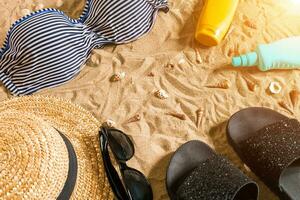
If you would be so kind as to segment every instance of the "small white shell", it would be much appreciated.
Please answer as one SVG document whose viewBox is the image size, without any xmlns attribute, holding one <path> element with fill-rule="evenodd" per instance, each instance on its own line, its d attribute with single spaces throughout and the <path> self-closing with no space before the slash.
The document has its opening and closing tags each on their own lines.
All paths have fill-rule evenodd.
<svg viewBox="0 0 300 200">
<path fill-rule="evenodd" d="M 61 7 L 64 3 L 63 0 L 57 0 L 56 5 L 57 7 Z"/>
<path fill-rule="evenodd" d="M 40 4 L 36 5 L 35 9 L 38 10 L 40 10 L 44 8 L 44 5 L 42 3 L 38 3 Z"/>
<path fill-rule="evenodd" d="M 99 65 L 100 63 L 100 61 L 98 57 L 96 56 L 91 56 L 91 62 L 96 65 Z"/>
<path fill-rule="evenodd" d="M 187 63 L 186 62 L 186 60 L 182 58 L 178 61 L 179 66 L 180 65 Z"/>
<path fill-rule="evenodd" d="M 158 90 L 154 93 L 156 97 L 160 98 L 161 99 L 167 99 L 169 96 L 165 90 L 161 89 L 159 90 Z"/>
<path fill-rule="evenodd" d="M 246 171 L 251 172 L 251 170 L 245 163 L 244 165 L 244 169 L 245 167 Z"/>
<path fill-rule="evenodd" d="M 28 9 L 22 9 L 22 15 L 25 16 L 30 14 L 32 12 Z"/>
<path fill-rule="evenodd" d="M 202 58 L 199 52 L 199 51 L 196 50 L 196 61 L 198 64 L 202 64 L 203 62 Z"/>
<path fill-rule="evenodd" d="M 116 124 L 113 120 L 109 119 L 108 119 L 101 125 L 108 127 L 114 127 Z"/>
<path fill-rule="evenodd" d="M 282 88 L 280 84 L 281 83 L 275 82 L 271 82 L 269 86 L 269 90 L 272 94 L 276 94 L 280 93 Z"/>
<path fill-rule="evenodd" d="M 111 77 L 110 81 L 113 82 L 119 81 L 125 78 L 126 74 L 125 72 L 120 72 L 115 74 Z"/>
</svg>

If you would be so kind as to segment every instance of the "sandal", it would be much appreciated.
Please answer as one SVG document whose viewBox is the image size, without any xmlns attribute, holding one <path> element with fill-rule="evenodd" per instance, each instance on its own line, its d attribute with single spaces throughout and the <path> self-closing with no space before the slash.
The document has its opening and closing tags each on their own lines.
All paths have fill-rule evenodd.
<svg viewBox="0 0 300 200">
<path fill-rule="evenodd" d="M 258 187 L 256 183 L 251 180 L 238 169 L 231 164 L 227 159 L 222 156 L 216 154 L 209 146 L 202 142 L 194 140 L 186 143 L 179 147 L 172 157 L 167 171 L 166 184 L 169 196 L 171 200 L 234 200 L 257 200 L 258 196 Z"/>
<path fill-rule="evenodd" d="M 242 110 L 234 114 L 229 120 L 227 126 L 227 135 L 229 142 L 242 160 L 270 189 L 277 193 L 280 198 L 285 199 L 300 200 L 300 123 L 295 119 L 291 119 L 277 112 L 267 108 L 251 107 Z"/>
</svg>

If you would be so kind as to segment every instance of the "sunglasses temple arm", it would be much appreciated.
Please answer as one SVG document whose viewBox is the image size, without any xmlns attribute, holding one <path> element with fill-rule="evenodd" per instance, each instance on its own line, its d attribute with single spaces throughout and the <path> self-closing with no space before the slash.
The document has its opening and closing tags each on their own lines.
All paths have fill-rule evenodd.
<svg viewBox="0 0 300 200">
<path fill-rule="evenodd" d="M 109 181 L 113 191 L 117 200 L 131 200 L 131 199 L 128 195 L 125 188 L 122 183 L 119 176 L 112 163 L 109 155 L 108 148 L 108 142 L 106 136 L 100 132 L 100 136 L 99 134 L 100 140 L 100 145 L 103 161 L 104 167 Z"/>
</svg>

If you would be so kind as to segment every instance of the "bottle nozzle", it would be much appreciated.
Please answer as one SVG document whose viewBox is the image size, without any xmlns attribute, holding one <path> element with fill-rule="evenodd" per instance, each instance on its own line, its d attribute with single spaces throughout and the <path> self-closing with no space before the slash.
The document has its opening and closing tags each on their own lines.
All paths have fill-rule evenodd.
<svg viewBox="0 0 300 200">
<path fill-rule="evenodd" d="M 234 67 L 238 67 L 255 66 L 257 63 L 257 54 L 256 52 L 252 52 L 250 53 L 249 53 L 235 57 L 232 58 L 232 64 Z"/>
</svg>

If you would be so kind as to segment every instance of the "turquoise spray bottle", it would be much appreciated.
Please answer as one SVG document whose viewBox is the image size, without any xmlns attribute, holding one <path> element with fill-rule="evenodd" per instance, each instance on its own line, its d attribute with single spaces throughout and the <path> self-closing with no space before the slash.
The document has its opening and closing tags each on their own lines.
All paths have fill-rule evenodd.
<svg viewBox="0 0 300 200">
<path fill-rule="evenodd" d="M 232 58 L 232 65 L 235 67 L 244 67 L 257 66 L 261 71 L 265 71 L 275 69 L 293 69 L 300 68 L 300 36 L 292 37 L 280 40 L 273 43 L 267 44 L 260 44 L 254 52 L 252 52 Z"/>
</svg>

